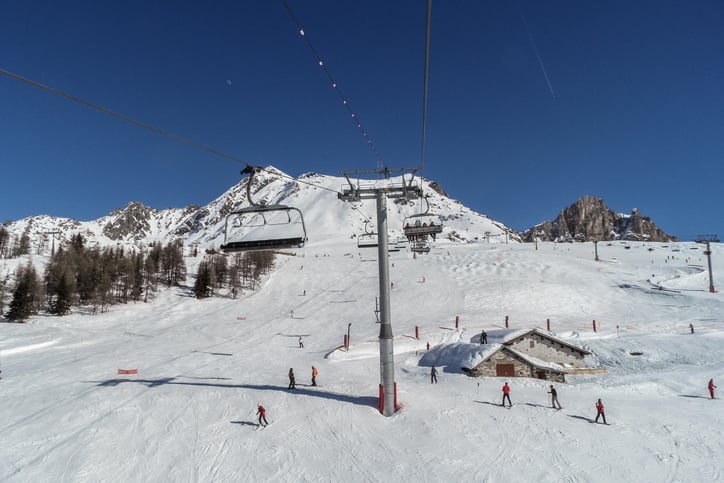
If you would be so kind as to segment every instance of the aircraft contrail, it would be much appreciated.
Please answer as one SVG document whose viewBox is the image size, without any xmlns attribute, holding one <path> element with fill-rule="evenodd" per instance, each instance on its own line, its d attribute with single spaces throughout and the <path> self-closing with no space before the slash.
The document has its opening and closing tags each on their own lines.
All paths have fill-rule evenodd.
<svg viewBox="0 0 724 483">
<path fill-rule="evenodd" d="M 535 54 L 544 76 L 551 94 L 554 100 L 556 96 L 543 62 L 538 50 L 537 45 L 535 41 L 525 17 L 522 9 L 519 3 L 515 2 L 517 7 L 522 21 L 524 25 L 532 46 Z"/>
</svg>

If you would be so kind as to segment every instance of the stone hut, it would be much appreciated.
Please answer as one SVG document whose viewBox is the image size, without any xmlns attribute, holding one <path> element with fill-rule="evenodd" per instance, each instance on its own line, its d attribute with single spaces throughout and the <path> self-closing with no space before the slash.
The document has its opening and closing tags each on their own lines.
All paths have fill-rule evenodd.
<svg viewBox="0 0 724 483">
<path fill-rule="evenodd" d="M 560 382 L 565 382 L 565 369 L 558 364 L 546 362 L 522 353 L 504 345 L 495 344 L 485 351 L 483 360 L 470 370 L 465 372 L 474 377 L 486 376 L 491 377 L 529 377 Z"/>
<path fill-rule="evenodd" d="M 488 336 L 488 340 L 492 343 L 498 343 L 519 353 L 547 363 L 553 363 L 565 368 L 581 368 L 586 367 L 585 356 L 591 355 L 591 352 L 571 344 L 544 330 L 535 328 L 527 330 L 494 330 Z"/>
</svg>

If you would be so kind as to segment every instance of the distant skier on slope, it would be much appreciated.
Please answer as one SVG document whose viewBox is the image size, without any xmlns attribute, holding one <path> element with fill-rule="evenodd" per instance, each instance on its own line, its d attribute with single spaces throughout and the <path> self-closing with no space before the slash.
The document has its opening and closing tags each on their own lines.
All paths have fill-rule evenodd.
<svg viewBox="0 0 724 483">
<path fill-rule="evenodd" d="M 562 409 L 562 408 L 558 400 L 557 393 L 557 392 L 553 385 L 550 385 L 550 391 L 547 392 L 552 395 L 551 396 L 551 403 L 553 408 L 558 410 Z"/>
<path fill-rule="evenodd" d="M 597 411 L 597 415 L 594 422 L 598 423 L 599 416 L 600 418 L 601 416 L 603 420 L 603 424 L 607 424 L 606 417 L 605 418 L 604 404 L 603 404 L 601 399 L 598 399 L 598 400 L 595 405 Z"/>
<path fill-rule="evenodd" d="M 293 368 L 290 368 L 289 371 L 288 375 L 289 379 L 289 384 L 288 389 L 295 389 L 295 376 L 293 370 Z"/>
<path fill-rule="evenodd" d="M 436 366 L 432 366 L 431 371 L 431 384 L 434 383 L 436 384 L 437 382 L 437 375 L 438 373 L 435 367 Z"/>
<path fill-rule="evenodd" d="M 714 383 L 713 378 L 708 382 L 708 389 L 710 394 L 710 398 L 713 399 L 715 398 L 715 393 L 714 389 L 718 388 L 717 387 Z"/>
<path fill-rule="evenodd" d="M 483 344 L 487 344 L 487 332 L 484 330 L 482 330 L 480 338 L 480 343 Z"/>
<path fill-rule="evenodd" d="M 303 339 L 302 341 L 302 336 L 299 336 L 298 342 L 299 344 L 299 348 L 304 348 Z"/>
<path fill-rule="evenodd" d="M 258 404 L 257 416 L 258 415 L 259 416 L 258 421 L 259 426 L 265 426 L 269 424 L 265 416 L 266 412 L 265 408 L 260 404 Z"/>
<path fill-rule="evenodd" d="M 312 386 L 317 386 L 316 381 L 316 376 L 318 375 L 318 371 L 316 367 L 314 366 L 312 366 Z"/>
<path fill-rule="evenodd" d="M 505 407 L 505 405 L 506 398 L 510 406 L 511 407 L 512 407 L 512 403 L 510 399 L 510 387 L 506 381 L 502 389 L 503 395 L 503 400 L 501 405 Z"/>
</svg>

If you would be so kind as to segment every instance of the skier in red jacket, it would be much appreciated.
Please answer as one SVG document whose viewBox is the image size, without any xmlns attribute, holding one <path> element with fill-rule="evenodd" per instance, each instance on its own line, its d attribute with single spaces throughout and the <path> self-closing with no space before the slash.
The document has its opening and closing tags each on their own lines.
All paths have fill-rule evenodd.
<svg viewBox="0 0 724 483">
<path fill-rule="evenodd" d="M 510 406 L 511 407 L 512 407 L 512 403 L 509 396 L 510 392 L 510 387 L 506 381 L 502 389 L 503 393 L 503 400 L 501 405 L 505 407 L 505 405 L 506 398 Z"/>
<path fill-rule="evenodd" d="M 595 405 L 596 406 L 597 414 L 596 419 L 595 417 L 595 422 L 598 423 L 599 416 L 600 417 L 602 417 L 604 425 L 605 424 L 607 424 L 604 410 L 604 406 L 600 398 L 598 400 Z"/>
<path fill-rule="evenodd" d="M 713 377 L 708 383 L 708 389 L 710 393 L 710 398 L 713 399 L 715 398 L 714 388 L 715 389 L 718 387 L 714 384 Z"/>
<path fill-rule="evenodd" d="M 266 411 L 264 407 L 260 404 L 258 404 L 258 409 L 257 413 L 259 416 L 259 421 L 258 419 L 259 426 L 265 426 L 269 424 L 265 416 Z"/>
</svg>

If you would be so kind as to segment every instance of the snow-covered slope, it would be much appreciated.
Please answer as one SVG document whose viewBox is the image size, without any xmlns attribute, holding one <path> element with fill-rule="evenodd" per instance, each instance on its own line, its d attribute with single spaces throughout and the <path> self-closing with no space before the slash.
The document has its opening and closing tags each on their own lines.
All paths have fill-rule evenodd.
<svg viewBox="0 0 724 483">
<path fill-rule="evenodd" d="M 92 316 L 78 311 L 64 318 L 35 316 L 26 324 L 0 324 L 1 403 L 0 408 L 0 482 L 349 481 L 698 482 L 724 479 L 724 407 L 721 400 L 708 400 L 707 380 L 724 381 L 724 297 L 710 292 L 702 246 L 691 243 L 599 243 L 600 262 L 593 262 L 593 244 L 486 244 L 469 244 L 440 239 L 428 256 L 414 258 L 407 250 L 390 254 L 392 324 L 401 411 L 386 419 L 375 408 L 379 379 L 378 325 L 374 315 L 378 284 L 374 250 L 360 253 L 347 227 L 335 240 L 337 213 L 323 213 L 311 225 L 331 238 L 315 237 L 294 256 L 277 257 L 278 266 L 259 289 L 234 300 L 222 296 L 203 300 L 191 298 L 187 286 L 161 292 L 153 302 L 113 306 L 108 313 Z M 500 408 L 502 379 L 474 379 L 460 373 L 460 361 L 446 346 L 472 341 L 481 329 L 500 329 L 507 314 L 512 328 L 544 327 L 548 317 L 557 336 L 593 351 L 590 364 L 606 368 L 607 373 L 572 376 L 557 386 L 562 411 L 549 410 L 548 381 L 511 378 L 513 408 Z M 592 424 L 598 397 L 605 403 L 609 426 Z M 724 273 L 724 248 L 713 244 L 714 275 Z M 265 405 L 271 426 L 256 430 L 256 404 Z M 439 384 L 429 384 L 430 360 L 440 369 Z M 286 374 L 293 366 L 299 387 L 288 391 Z M 312 366 L 319 368 L 318 387 L 309 387 Z M 338 350 L 348 330 L 352 338 L 349 352 Z M 202 256 L 187 259 L 188 273 L 193 274 Z M 138 369 L 138 375 L 118 375 L 118 369 Z"/>
</svg>

